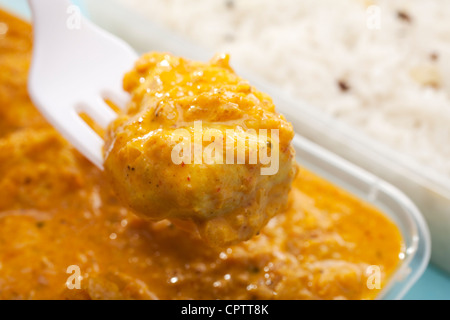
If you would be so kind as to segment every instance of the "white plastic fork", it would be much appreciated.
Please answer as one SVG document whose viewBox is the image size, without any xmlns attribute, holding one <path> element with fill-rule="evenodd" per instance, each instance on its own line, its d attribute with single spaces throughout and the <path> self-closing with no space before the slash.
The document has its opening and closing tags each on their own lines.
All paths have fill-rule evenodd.
<svg viewBox="0 0 450 320">
<path fill-rule="evenodd" d="M 126 43 L 96 26 L 81 16 L 80 9 L 67 0 L 28 0 L 32 12 L 34 33 L 34 40 L 32 62 L 29 75 L 28 90 L 33 102 L 50 124 L 54 126 L 72 145 L 99 168 L 103 170 L 103 139 L 78 115 L 83 112 L 90 116 L 97 124 L 104 128 L 118 116 L 104 100 L 109 99 L 120 108 L 124 108 L 129 97 L 122 89 L 122 79 L 125 73 L 130 70 L 137 58 L 137 54 Z"/>
</svg>

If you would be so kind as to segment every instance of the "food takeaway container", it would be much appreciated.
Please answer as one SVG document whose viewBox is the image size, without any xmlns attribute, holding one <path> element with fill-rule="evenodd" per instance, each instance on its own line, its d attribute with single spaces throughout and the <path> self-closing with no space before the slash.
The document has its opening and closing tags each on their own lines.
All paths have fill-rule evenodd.
<svg viewBox="0 0 450 320">
<path fill-rule="evenodd" d="M 311 106 L 285 96 L 282 92 L 268 85 L 240 66 L 232 65 L 238 74 L 272 97 L 278 110 L 293 124 L 297 134 L 294 140 L 298 163 L 328 180 L 349 191 L 361 199 L 374 205 L 387 214 L 399 227 L 405 243 L 405 256 L 390 281 L 377 297 L 384 299 L 400 299 L 420 276 L 427 266 L 430 254 L 430 238 L 427 225 L 421 214 L 411 200 L 396 188 L 384 181 L 380 176 L 382 172 L 385 179 L 392 178 L 393 172 L 402 173 L 393 164 L 406 168 L 398 162 L 383 156 L 390 152 L 372 147 L 372 141 L 354 138 L 361 135 L 341 125 L 334 120 L 326 118 Z M 139 13 L 124 6 L 116 0 L 84 0 L 89 18 L 99 25 L 127 41 L 140 53 L 153 50 L 166 51 L 195 60 L 207 61 L 213 56 L 213 52 L 209 52 L 191 43 L 182 37 L 151 21 Z M 364 167 L 377 175 L 371 173 L 359 167 Z M 391 182 L 403 181 L 399 178 Z M 421 188 L 415 192 L 424 192 Z M 376 157 L 372 154 L 384 155 Z M 344 160 L 338 154 L 349 160 Z M 405 180 L 405 184 L 411 183 Z"/>
<path fill-rule="evenodd" d="M 378 208 L 388 216 L 397 226 L 401 232 L 404 243 L 404 250 L 401 254 L 399 265 L 377 297 L 379 299 L 401 299 L 423 273 L 429 261 L 431 244 L 428 228 L 426 223 L 416 206 L 398 189 L 369 172 L 344 159 L 306 138 L 308 130 L 300 130 L 299 126 L 300 122 L 295 115 L 294 108 L 301 114 L 308 107 L 297 102 L 294 106 L 290 103 L 282 107 L 284 101 L 280 93 L 267 86 L 259 80 L 253 77 L 248 73 L 244 74 L 239 67 L 238 73 L 249 80 L 258 87 L 271 94 L 280 109 L 296 127 L 297 134 L 293 141 L 296 152 L 297 161 L 303 166 L 353 194 L 363 201 L 370 203 Z M 177 36 L 124 8 L 114 0 L 85 0 L 83 4 L 87 5 L 89 17 L 99 25 L 117 34 L 134 46 L 138 51 L 155 50 L 168 51 L 194 59 L 206 60 L 212 55 L 194 46 Z M 312 121 L 310 131 L 318 130 L 314 125 L 317 121 L 313 115 L 304 114 L 304 122 Z M 334 127 L 330 126 L 327 132 L 331 135 Z"/>
<path fill-rule="evenodd" d="M 334 119 L 302 101 L 292 99 L 280 90 L 267 84 L 261 79 L 253 75 L 243 67 L 231 63 L 238 74 L 247 79 L 260 90 L 269 94 L 273 99 L 279 111 L 284 114 L 293 125 L 296 132 L 302 136 L 396 186 L 412 199 L 415 204 L 421 211 L 430 228 L 432 241 L 432 262 L 450 273 L 450 179 L 446 179 L 432 170 L 401 154 L 395 150 Z M 193 59 L 207 61 L 212 57 L 213 53 L 194 45 L 182 37 L 146 18 L 140 13 L 123 5 L 117 0 L 83 0 L 89 15 L 93 21 L 129 42 L 139 52 L 154 50 L 166 51 Z"/>
</svg>

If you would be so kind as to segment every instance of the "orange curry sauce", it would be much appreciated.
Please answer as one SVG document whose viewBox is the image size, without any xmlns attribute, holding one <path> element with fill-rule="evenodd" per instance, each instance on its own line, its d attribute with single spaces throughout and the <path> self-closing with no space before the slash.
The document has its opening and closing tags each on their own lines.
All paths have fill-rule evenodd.
<svg viewBox="0 0 450 320">
<path fill-rule="evenodd" d="M 380 212 L 304 169 L 300 171 L 290 195 L 289 210 L 274 217 L 258 235 L 246 242 L 223 249 L 210 248 L 197 238 L 165 221 L 153 223 L 138 218 L 118 203 L 100 171 L 81 156 L 41 117 L 28 98 L 26 84 L 31 52 L 31 25 L 0 11 L 1 28 L 0 40 L 0 299 L 7 299 L 253 299 L 372 299 L 380 290 L 368 288 L 366 268 L 371 265 L 380 266 L 382 287 L 399 263 L 399 254 L 403 249 L 401 236 L 396 226 Z M 79 278 L 80 289 L 68 289 L 66 282 L 77 284 L 67 271 L 69 266 L 75 266 L 81 273 Z"/>
</svg>

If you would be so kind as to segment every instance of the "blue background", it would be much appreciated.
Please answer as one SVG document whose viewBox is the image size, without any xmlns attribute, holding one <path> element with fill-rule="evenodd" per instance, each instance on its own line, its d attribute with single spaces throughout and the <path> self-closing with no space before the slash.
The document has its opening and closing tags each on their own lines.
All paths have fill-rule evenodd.
<svg viewBox="0 0 450 320">
<path fill-rule="evenodd" d="M 406 295 L 404 299 L 409 300 L 411 299 L 416 300 L 426 300 L 430 299 L 437 300 L 450 300 L 450 275 L 443 271 L 433 265 L 429 265 L 423 275 L 410 290 Z M 29 12 L 27 4 L 25 0 L 0 0 L 0 5 L 8 8 L 26 17 L 29 16 Z M 72 1 L 73 3 L 78 5 L 83 9 L 82 0 Z"/>
</svg>

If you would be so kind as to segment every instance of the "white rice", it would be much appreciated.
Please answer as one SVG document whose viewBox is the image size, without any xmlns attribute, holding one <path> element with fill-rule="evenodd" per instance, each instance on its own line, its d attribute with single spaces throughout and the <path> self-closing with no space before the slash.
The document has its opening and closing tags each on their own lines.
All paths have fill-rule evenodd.
<svg viewBox="0 0 450 320">
<path fill-rule="evenodd" d="M 232 60 L 296 97 L 353 126 L 434 170 L 450 179 L 450 2 L 446 0 L 382 0 L 378 1 L 346 0 L 121 0 L 124 5 L 137 9 L 153 20 L 211 50 L 231 53 Z"/>
</svg>

